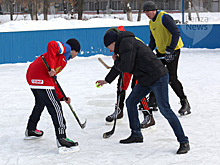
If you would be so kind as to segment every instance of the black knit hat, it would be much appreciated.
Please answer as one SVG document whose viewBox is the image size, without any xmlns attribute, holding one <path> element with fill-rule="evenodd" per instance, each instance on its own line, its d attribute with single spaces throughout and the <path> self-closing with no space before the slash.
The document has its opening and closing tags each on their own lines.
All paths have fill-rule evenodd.
<svg viewBox="0 0 220 165">
<path fill-rule="evenodd" d="M 151 1 L 147 1 L 144 5 L 143 7 L 143 11 L 152 11 L 157 10 L 157 7 L 155 3 Z"/>
<path fill-rule="evenodd" d="M 119 29 L 116 28 L 116 27 L 112 27 L 108 29 L 105 34 L 110 31 L 115 31 L 113 32 L 119 33 L 120 32 Z"/>
<path fill-rule="evenodd" d="M 104 36 L 104 45 L 107 47 L 112 43 L 116 41 L 118 36 L 118 35 L 115 31 L 109 30 L 111 31 L 106 32 Z"/>
<path fill-rule="evenodd" d="M 69 39 L 66 43 L 70 45 L 71 49 L 71 50 L 75 50 L 76 52 L 80 52 L 81 47 L 79 41 L 73 38 Z"/>
</svg>

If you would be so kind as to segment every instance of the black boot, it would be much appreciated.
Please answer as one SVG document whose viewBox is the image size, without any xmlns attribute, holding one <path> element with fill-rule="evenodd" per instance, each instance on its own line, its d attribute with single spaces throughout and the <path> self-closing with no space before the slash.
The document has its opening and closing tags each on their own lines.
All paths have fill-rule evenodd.
<svg viewBox="0 0 220 165">
<path fill-rule="evenodd" d="M 120 139 L 120 143 L 126 144 L 131 143 L 142 143 L 143 141 L 143 136 L 131 136 L 133 135 L 129 136 L 127 139 L 121 140 Z"/>
<path fill-rule="evenodd" d="M 180 115 L 183 115 L 181 116 L 186 115 L 187 115 L 191 113 L 190 108 L 191 110 L 191 108 L 187 99 L 181 99 L 180 101 L 182 106 L 180 110 L 178 111 Z"/>
<path fill-rule="evenodd" d="M 187 153 L 190 149 L 189 142 L 185 143 L 181 143 L 179 148 L 177 152 L 177 154 L 183 154 Z"/>
</svg>

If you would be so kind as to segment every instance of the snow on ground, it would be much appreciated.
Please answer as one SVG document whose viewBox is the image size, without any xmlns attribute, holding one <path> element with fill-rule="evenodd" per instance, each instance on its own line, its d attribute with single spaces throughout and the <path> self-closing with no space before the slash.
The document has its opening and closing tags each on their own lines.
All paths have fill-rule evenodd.
<svg viewBox="0 0 220 165">
<path fill-rule="evenodd" d="M 154 116 L 156 121 L 156 130 L 143 131 L 144 143 L 138 144 L 120 144 L 119 140 L 126 138 L 130 135 L 126 107 L 123 122 L 116 125 L 116 131 L 114 135 L 107 139 L 101 138 L 104 132 L 111 130 L 112 126 L 105 125 L 105 116 L 113 112 L 116 99 L 116 81 L 100 88 L 95 88 L 95 81 L 99 79 L 103 79 L 108 72 L 96 58 L 100 57 L 109 65 L 113 64 L 111 57 L 100 55 L 89 57 L 78 57 L 70 61 L 66 68 L 58 76 L 58 80 L 67 96 L 72 97 L 72 105 L 77 114 L 82 122 L 87 118 L 87 125 L 85 129 L 81 130 L 69 108 L 65 103 L 62 103 L 65 117 L 67 122 L 67 133 L 68 137 L 78 141 L 81 150 L 76 153 L 60 155 L 57 150 L 53 126 L 49 115 L 46 109 L 43 113 L 39 123 L 38 128 L 44 130 L 45 133 L 42 139 L 26 141 L 23 139 L 27 121 L 34 104 L 34 98 L 26 82 L 25 75 L 29 63 L 20 64 L 6 64 L 0 65 L 0 70 L 1 80 L 0 89 L 1 93 L 0 98 L 1 112 L 0 128 L 1 132 L 0 137 L 0 164 L 5 165 L 12 165 L 16 164 L 21 165 L 27 164 L 32 165 L 38 164 L 59 165 L 73 164 L 82 165 L 99 165 L 103 164 L 108 165 L 116 164 L 139 165 L 145 164 L 160 165 L 167 165 L 174 164 L 183 165 L 187 164 L 194 165 L 214 165 L 220 162 L 220 131 L 219 121 L 220 115 L 219 111 L 220 101 L 219 97 L 220 93 L 220 83 L 219 85 L 220 69 L 220 49 L 186 49 L 184 48 L 180 57 L 179 70 L 179 78 L 183 84 L 185 92 L 192 108 L 192 115 L 181 117 L 177 114 L 180 107 L 178 99 L 170 87 L 170 101 L 172 108 L 179 118 L 190 141 L 191 149 L 188 154 L 182 155 L 175 155 L 179 145 L 169 125 L 159 112 L 154 112 Z M 141 113 L 139 115 L 141 121 L 144 119 Z M 126 97 L 131 92 L 129 88 Z"/>
<path fill-rule="evenodd" d="M 14 16 L 15 21 L 10 21 L 10 16 L 8 15 L 0 15 L 0 32 L 21 31 L 39 30 L 66 29 L 80 28 L 99 27 L 121 26 L 120 25 L 126 26 L 143 25 L 147 25 L 149 24 L 149 20 L 143 12 L 141 16 L 141 21 L 137 22 L 137 14 L 133 14 L 133 22 L 127 21 L 127 17 L 126 14 L 119 14 L 105 15 L 107 14 L 92 15 L 84 14 L 83 17 L 89 20 L 83 20 L 83 21 L 75 19 L 70 20 L 70 15 L 49 15 L 48 17 L 49 21 L 47 21 L 43 20 L 43 15 L 40 15 L 38 21 L 31 21 L 29 15 L 22 15 Z M 199 23 L 196 13 L 192 13 L 192 21 L 189 21 L 188 16 L 188 14 L 185 14 L 185 18 L 184 16 L 185 22 L 192 24 L 219 24 L 220 22 L 220 14 L 218 11 L 217 13 L 213 12 L 205 12 L 207 13 L 201 12 L 203 13 L 199 13 L 200 21 Z M 176 20 L 182 21 L 182 17 L 181 13 L 170 13 L 171 16 Z M 77 15 L 74 16 L 77 17 Z"/>
</svg>

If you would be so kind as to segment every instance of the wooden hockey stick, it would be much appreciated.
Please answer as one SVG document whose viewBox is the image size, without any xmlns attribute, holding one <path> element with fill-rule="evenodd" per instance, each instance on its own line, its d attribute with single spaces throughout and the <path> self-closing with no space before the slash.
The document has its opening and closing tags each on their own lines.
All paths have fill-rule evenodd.
<svg viewBox="0 0 220 165">
<path fill-rule="evenodd" d="M 113 67 L 108 66 L 99 56 L 98 60 L 108 69 L 111 69 Z"/>
<path fill-rule="evenodd" d="M 86 124 L 87 120 L 86 119 L 84 123 L 81 123 L 78 117 L 72 107 L 71 104 L 69 104 L 67 105 L 71 108 L 70 109 L 72 112 L 78 123 L 83 130 L 86 126 Z M 65 94 L 60 85 L 55 76 L 52 76 L 52 77 L 57 85 L 65 100 L 68 100 Z M 45 59 L 43 55 L 41 57 L 49 72 L 51 69 Z"/>
</svg>

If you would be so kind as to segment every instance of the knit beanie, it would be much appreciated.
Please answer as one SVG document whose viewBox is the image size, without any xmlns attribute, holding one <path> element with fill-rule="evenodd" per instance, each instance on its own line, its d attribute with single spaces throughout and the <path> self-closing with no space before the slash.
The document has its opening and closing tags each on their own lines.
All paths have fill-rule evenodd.
<svg viewBox="0 0 220 165">
<path fill-rule="evenodd" d="M 79 41 L 73 38 L 72 38 L 70 39 L 66 42 L 66 43 L 70 45 L 71 49 L 71 50 L 75 50 L 76 52 L 80 52 L 80 47 L 81 49 L 80 43 L 78 42 Z"/>
<path fill-rule="evenodd" d="M 147 1 L 144 5 L 143 7 L 143 11 L 152 11 L 157 10 L 157 7 L 155 3 L 151 1 Z"/>
<path fill-rule="evenodd" d="M 118 34 L 114 31 L 111 30 L 111 31 L 106 32 L 104 36 L 104 45 L 107 47 L 112 43 L 116 41 L 118 36 Z"/>
</svg>

